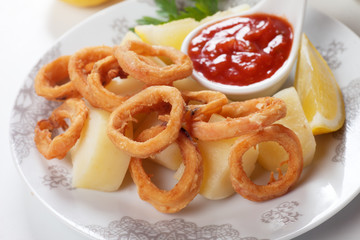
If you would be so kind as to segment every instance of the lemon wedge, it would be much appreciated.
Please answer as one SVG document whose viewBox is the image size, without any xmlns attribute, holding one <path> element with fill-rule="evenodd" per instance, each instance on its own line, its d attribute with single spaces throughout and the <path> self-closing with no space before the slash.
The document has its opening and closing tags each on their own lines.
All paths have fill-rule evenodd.
<svg viewBox="0 0 360 240">
<path fill-rule="evenodd" d="M 295 87 L 298 93 L 307 119 L 314 135 L 322 134 L 332 132 L 337 130 L 343 126 L 345 118 L 345 114 L 344 103 L 341 91 L 331 70 L 326 62 L 310 41 L 307 36 L 303 34 L 296 71 L 295 82 Z"/>
<path fill-rule="evenodd" d="M 305 167 L 309 165 L 313 160 L 316 148 L 316 143 L 314 135 L 312 134 L 312 130 L 306 118 L 303 110 L 301 104 L 299 97 L 294 87 L 292 87 L 281 90 L 273 96 L 282 99 L 285 103 L 287 107 L 287 113 L 285 117 L 281 119 L 276 122 L 277 124 L 281 124 L 295 132 L 299 139 L 302 147 L 303 159 L 303 166 Z M 258 161 L 262 167 L 269 171 L 275 171 L 279 167 L 281 162 L 288 160 L 288 154 L 278 143 L 274 142 L 265 142 L 260 144 L 259 145 L 259 154 Z M 281 170 L 285 171 L 286 165 L 282 165 L 285 167 Z"/>
<path fill-rule="evenodd" d="M 191 18 L 185 18 L 187 19 L 182 19 L 159 25 L 140 25 L 135 27 L 135 33 L 145 42 L 150 44 L 166 46 L 170 46 L 180 50 L 183 41 L 188 34 L 195 28 L 199 25 L 199 22 Z"/>
<path fill-rule="evenodd" d="M 108 1 L 109 0 L 61 0 L 72 5 L 82 7 L 88 7 L 95 6 L 99 5 Z"/>
</svg>

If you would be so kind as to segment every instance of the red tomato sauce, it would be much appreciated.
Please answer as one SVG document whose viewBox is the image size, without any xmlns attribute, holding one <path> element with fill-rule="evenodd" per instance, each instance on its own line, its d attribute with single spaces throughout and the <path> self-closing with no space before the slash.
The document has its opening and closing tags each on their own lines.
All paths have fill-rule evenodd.
<svg viewBox="0 0 360 240">
<path fill-rule="evenodd" d="M 205 28 L 197 35 L 192 40 L 189 46 L 188 53 L 193 62 L 194 69 L 202 74 L 207 78 L 212 81 L 228 85 L 246 86 L 263 80 L 271 76 L 281 67 L 288 57 L 290 52 L 293 40 L 293 32 L 292 27 L 286 20 L 276 16 L 264 14 L 254 14 L 254 15 L 235 17 L 229 18 L 213 24 Z"/>
</svg>

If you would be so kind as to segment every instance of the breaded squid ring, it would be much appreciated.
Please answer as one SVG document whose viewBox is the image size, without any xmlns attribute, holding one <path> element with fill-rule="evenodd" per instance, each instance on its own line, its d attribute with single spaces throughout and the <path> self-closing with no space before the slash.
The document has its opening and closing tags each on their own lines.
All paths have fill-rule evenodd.
<svg viewBox="0 0 360 240">
<path fill-rule="evenodd" d="M 130 162 L 129 168 L 132 178 L 136 185 L 138 193 L 141 199 L 150 203 L 159 211 L 165 213 L 173 213 L 178 212 L 189 204 L 199 192 L 203 176 L 203 168 L 201 156 L 194 144 L 184 132 L 181 131 L 176 141 L 180 148 L 185 168 L 183 175 L 174 188 L 168 191 L 159 189 L 151 180 L 149 176 L 142 167 L 142 159 L 133 157 Z M 138 140 L 143 141 L 156 135 L 159 130 L 161 131 L 162 125 L 145 130 L 143 133 L 139 135 Z"/>
<path fill-rule="evenodd" d="M 70 79 L 73 83 L 75 87 L 85 99 L 89 100 L 92 96 L 88 86 L 87 79 L 88 75 L 92 71 L 94 63 L 108 56 L 112 56 L 112 48 L 108 46 L 97 46 L 95 47 L 89 47 L 83 48 L 74 53 L 70 58 L 69 63 L 69 73 Z"/>
<path fill-rule="evenodd" d="M 150 44 L 135 40 L 131 40 L 123 44 L 114 48 L 114 54 L 123 70 L 134 78 L 144 82 L 148 85 L 171 85 L 173 81 L 185 78 L 191 75 L 193 67 L 192 62 L 188 56 L 175 48 L 170 47 L 149 45 Z M 154 65 L 144 61 L 142 56 L 164 56 L 169 58 L 174 63 L 163 67 Z"/>
<path fill-rule="evenodd" d="M 37 95 L 41 96 L 49 100 L 59 101 L 63 101 L 69 98 L 76 97 L 80 97 L 80 95 L 69 78 L 68 65 L 70 56 L 62 56 L 51 62 L 43 66 L 39 71 L 36 76 L 34 86 Z"/>
<path fill-rule="evenodd" d="M 296 134 L 292 131 L 282 125 L 274 124 L 263 129 L 257 132 L 254 132 L 240 136 L 232 148 L 229 157 L 229 164 L 231 181 L 234 190 L 245 198 L 254 201 L 266 201 L 283 195 L 289 191 L 292 186 L 296 183 L 300 176 L 303 168 L 303 158 L 301 144 Z M 245 172 L 242 165 L 242 157 L 245 152 L 252 147 L 256 146 L 259 142 L 274 141 L 279 143 L 285 150 L 289 154 L 289 158 L 287 162 L 288 166 L 286 173 L 277 179 L 279 180 L 271 181 L 266 185 L 258 185 L 252 182 Z"/>
<path fill-rule="evenodd" d="M 215 91 L 205 90 L 200 91 L 182 91 L 182 95 L 186 104 L 186 110 L 191 111 L 192 120 L 195 121 L 202 119 L 205 116 L 210 116 L 214 113 L 220 112 L 223 106 L 228 103 L 227 96 L 222 93 Z M 196 104 L 192 105 L 187 103 L 192 100 L 202 103 L 203 104 Z"/>
<path fill-rule="evenodd" d="M 35 135 L 34 139 L 36 146 L 39 151 L 44 157 L 48 159 L 57 158 L 61 159 L 65 157 L 67 153 L 74 145 L 80 136 L 83 126 L 88 115 L 88 109 L 83 100 L 78 98 L 70 98 L 52 112 L 49 119 L 44 120 L 40 120 L 37 124 L 35 128 Z M 52 131 L 58 128 L 63 128 L 65 131 L 52 139 Z M 65 119 L 69 119 L 71 123 L 69 127 L 65 121 Z"/>
<path fill-rule="evenodd" d="M 223 106 L 220 114 L 226 118 L 224 121 L 213 122 L 209 123 L 204 121 L 197 121 L 192 123 L 191 134 L 194 137 L 204 141 L 209 141 L 225 139 L 239 136 L 250 132 L 259 130 L 286 116 L 286 104 L 280 99 L 272 97 L 263 97 L 240 102 L 233 102 Z"/>
<path fill-rule="evenodd" d="M 153 86 L 145 89 L 129 98 L 114 110 L 110 116 L 107 129 L 107 133 L 111 141 L 119 148 L 126 152 L 130 155 L 136 157 L 145 158 L 155 154 L 165 148 L 177 139 L 181 125 L 181 121 L 184 113 L 185 104 L 180 92 L 180 91 L 173 87 L 167 86 Z M 124 134 L 125 128 L 129 121 L 134 120 L 134 115 L 141 112 L 149 111 L 153 107 L 165 103 L 169 103 L 171 108 L 168 121 L 164 130 L 156 136 L 144 142 L 138 142 L 128 138 Z"/>
<path fill-rule="evenodd" d="M 92 106 L 103 109 L 107 111 L 111 112 L 124 101 L 130 97 L 128 96 L 122 96 L 115 94 L 104 87 L 104 83 L 110 82 L 113 78 L 117 76 L 120 71 L 122 71 L 115 57 L 111 55 L 100 60 L 95 63 L 93 69 L 87 78 L 87 82 L 89 89 L 91 93 L 87 99 Z"/>
</svg>

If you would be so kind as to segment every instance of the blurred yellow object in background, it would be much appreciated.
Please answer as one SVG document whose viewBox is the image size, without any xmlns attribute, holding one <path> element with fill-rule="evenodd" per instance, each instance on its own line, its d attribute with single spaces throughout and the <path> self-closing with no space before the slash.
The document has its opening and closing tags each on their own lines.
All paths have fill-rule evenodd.
<svg viewBox="0 0 360 240">
<path fill-rule="evenodd" d="M 82 7 L 87 7 L 96 6 L 106 2 L 110 0 L 61 0 L 72 5 Z"/>
</svg>

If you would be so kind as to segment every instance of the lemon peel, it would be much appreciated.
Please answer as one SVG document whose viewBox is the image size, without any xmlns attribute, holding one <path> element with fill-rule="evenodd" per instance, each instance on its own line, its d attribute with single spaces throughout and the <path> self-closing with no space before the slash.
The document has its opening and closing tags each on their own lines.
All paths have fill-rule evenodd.
<svg viewBox="0 0 360 240">
<path fill-rule="evenodd" d="M 303 109 L 311 127 L 314 135 L 318 135 L 335 131 L 339 129 L 343 126 L 345 119 L 345 109 L 342 94 L 334 75 L 327 63 L 305 34 L 303 34 L 296 71 L 295 80 L 294 85 L 299 95 Z"/>
</svg>

